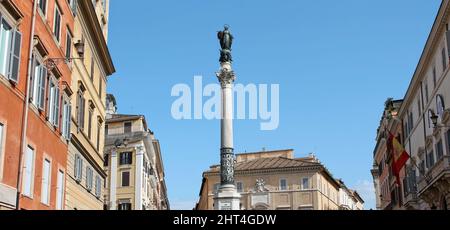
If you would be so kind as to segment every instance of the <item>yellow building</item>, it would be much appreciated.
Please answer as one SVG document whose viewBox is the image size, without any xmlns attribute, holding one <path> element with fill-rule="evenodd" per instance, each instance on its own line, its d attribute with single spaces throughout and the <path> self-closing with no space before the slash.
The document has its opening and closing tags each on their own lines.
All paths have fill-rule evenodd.
<svg viewBox="0 0 450 230">
<path fill-rule="evenodd" d="M 73 32 L 68 34 L 68 39 L 74 43 L 76 47 L 70 55 L 75 59 L 71 64 L 72 72 L 72 83 L 70 87 L 73 91 L 71 98 L 71 139 L 69 147 L 66 184 L 66 197 L 65 208 L 69 210 L 100 210 L 104 208 L 104 195 L 103 186 L 106 179 L 106 174 L 103 169 L 104 129 L 106 110 L 106 78 L 115 72 L 106 42 L 109 0 L 94 0 L 92 1 L 71 1 L 77 9 L 75 20 L 75 28 Z"/>
<path fill-rule="evenodd" d="M 104 160 L 105 158 L 105 170 L 108 175 L 108 179 L 106 183 L 106 207 L 110 210 L 164 210 L 169 209 L 166 187 L 164 177 L 164 169 L 160 150 L 159 141 L 154 138 L 154 134 L 149 130 L 144 116 L 140 115 L 124 115 L 115 113 L 116 108 L 114 96 L 108 95 L 107 101 L 108 107 L 108 113 L 106 123 L 106 139 Z"/>
<path fill-rule="evenodd" d="M 294 158 L 294 150 L 282 150 L 280 151 L 261 152 L 242 154 L 236 155 L 235 177 L 236 187 L 241 196 L 241 209 L 248 210 L 336 210 L 340 209 L 339 198 L 341 184 L 336 181 L 329 172 L 313 155 L 303 158 Z M 214 196 L 218 189 L 220 184 L 220 166 L 216 165 L 211 167 L 208 171 L 204 172 L 199 201 L 196 207 L 197 210 L 214 210 Z M 363 202 L 361 198 L 359 206 L 362 209 Z"/>
</svg>

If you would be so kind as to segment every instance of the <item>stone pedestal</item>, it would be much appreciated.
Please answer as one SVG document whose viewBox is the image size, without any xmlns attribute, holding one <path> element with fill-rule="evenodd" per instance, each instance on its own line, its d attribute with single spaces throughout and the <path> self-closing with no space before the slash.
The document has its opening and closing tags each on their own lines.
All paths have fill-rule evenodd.
<svg viewBox="0 0 450 230">
<path fill-rule="evenodd" d="M 214 204 L 215 210 L 240 210 L 240 202 L 241 194 L 237 193 L 236 189 L 234 185 L 224 185 L 219 188 L 217 195 L 214 198 Z"/>
</svg>

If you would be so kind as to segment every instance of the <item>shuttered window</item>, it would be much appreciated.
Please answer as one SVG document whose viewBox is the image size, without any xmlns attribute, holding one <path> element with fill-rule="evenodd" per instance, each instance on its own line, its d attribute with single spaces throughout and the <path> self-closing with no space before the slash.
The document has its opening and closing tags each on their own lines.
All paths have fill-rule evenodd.
<svg viewBox="0 0 450 230">
<path fill-rule="evenodd" d="M 100 198 L 101 197 L 102 181 L 100 177 L 100 176 L 97 175 L 95 179 L 95 194 L 97 198 Z"/>
<path fill-rule="evenodd" d="M 58 170 L 57 180 L 56 195 L 56 209 L 59 210 L 63 210 L 64 198 L 64 172 L 60 170 Z"/>
<path fill-rule="evenodd" d="M 67 98 L 63 100 L 63 108 L 62 124 L 62 132 L 63 136 L 66 140 L 70 140 L 70 136 L 71 116 L 71 105 L 68 98 Z"/>
<path fill-rule="evenodd" d="M 75 155 L 75 159 L 74 176 L 77 181 L 80 182 L 82 181 L 82 175 L 83 163 L 82 159 L 80 155 Z"/>
<path fill-rule="evenodd" d="M 93 171 L 91 167 L 87 167 L 86 170 L 86 186 L 87 190 L 91 191 L 93 187 Z"/>
<path fill-rule="evenodd" d="M 32 197 L 33 193 L 33 189 L 34 159 L 34 149 L 29 146 L 28 146 L 26 151 L 25 153 L 24 162 L 24 166 L 23 170 L 24 172 L 23 176 L 22 189 L 22 194 L 29 197 Z"/>
<path fill-rule="evenodd" d="M 57 82 L 54 78 L 53 80 L 49 81 L 49 92 L 48 99 L 49 97 L 49 102 L 48 109 L 49 107 L 48 114 L 49 120 L 55 127 L 59 126 L 60 106 L 60 93 L 58 81 Z"/>
<path fill-rule="evenodd" d="M 13 82 L 17 83 L 19 79 L 20 58 L 21 50 L 22 34 L 15 28 L 12 27 L 10 23 L 7 22 L 5 18 L 0 15 L 0 74 L 6 77 Z"/>
<path fill-rule="evenodd" d="M 44 110 L 46 82 L 47 75 L 47 71 L 46 67 L 42 64 L 42 62 L 35 57 L 33 63 L 34 61 L 34 74 L 31 75 L 33 76 L 32 83 L 32 87 L 31 98 L 32 102 L 35 106 L 41 110 Z"/>
<path fill-rule="evenodd" d="M 62 20 L 61 16 L 61 12 L 58 6 L 56 4 L 55 11 L 53 32 L 55 36 L 57 41 L 60 42 L 61 38 L 61 24 L 62 24 L 61 20 Z"/>
<path fill-rule="evenodd" d="M 41 201 L 42 203 L 47 205 L 49 204 L 50 188 L 51 184 L 50 186 L 51 165 L 51 162 L 47 159 L 45 159 L 44 162 L 42 176 L 41 196 Z"/>
</svg>

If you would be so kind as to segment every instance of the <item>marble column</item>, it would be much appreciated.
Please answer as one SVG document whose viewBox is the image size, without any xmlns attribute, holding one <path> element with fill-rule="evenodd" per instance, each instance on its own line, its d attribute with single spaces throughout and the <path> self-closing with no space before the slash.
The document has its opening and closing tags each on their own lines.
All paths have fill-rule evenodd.
<svg viewBox="0 0 450 230">
<path fill-rule="evenodd" d="M 221 162 L 220 172 L 221 184 L 219 189 L 214 199 L 215 204 L 214 206 L 216 210 L 240 210 L 240 195 L 237 191 L 234 182 L 234 171 L 235 161 L 233 139 L 233 84 L 235 80 L 235 75 L 232 69 L 230 62 L 222 62 L 220 71 L 217 75 L 221 85 L 221 97 L 222 101 L 221 120 L 221 150 L 220 148 Z"/>
</svg>

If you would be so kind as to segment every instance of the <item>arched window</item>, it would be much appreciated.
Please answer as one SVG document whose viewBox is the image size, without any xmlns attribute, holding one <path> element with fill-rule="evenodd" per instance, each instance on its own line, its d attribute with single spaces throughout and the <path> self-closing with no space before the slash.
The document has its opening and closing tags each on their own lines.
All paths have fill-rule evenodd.
<svg viewBox="0 0 450 230">
<path fill-rule="evenodd" d="M 442 116 L 443 115 L 445 110 L 445 106 L 444 101 L 442 95 L 437 95 L 436 102 L 437 108 L 436 106 L 437 114 L 438 116 Z"/>
</svg>

